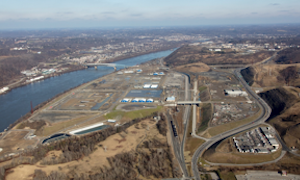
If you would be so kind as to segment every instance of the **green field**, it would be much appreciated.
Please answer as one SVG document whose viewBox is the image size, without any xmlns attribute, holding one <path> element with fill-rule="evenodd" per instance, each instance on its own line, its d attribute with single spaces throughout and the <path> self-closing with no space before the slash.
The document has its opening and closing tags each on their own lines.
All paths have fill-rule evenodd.
<svg viewBox="0 0 300 180">
<path fill-rule="evenodd" d="M 200 86 L 198 90 L 199 90 L 200 93 L 207 89 L 207 87 L 205 86 Z"/>
<path fill-rule="evenodd" d="M 153 113 L 161 110 L 162 108 L 162 106 L 157 106 L 157 108 L 151 109 L 146 109 L 138 110 L 134 111 L 126 112 L 119 110 L 115 110 L 105 115 L 105 118 L 108 119 L 113 119 L 117 117 L 128 118 L 132 119 L 141 118 L 145 117 L 152 114 Z"/>
<path fill-rule="evenodd" d="M 202 117 L 201 122 L 201 124 L 198 129 L 198 133 L 201 132 L 205 131 L 207 129 L 209 121 L 210 121 L 212 112 L 212 108 L 210 103 L 206 103 L 202 105 L 201 112 Z"/>
</svg>

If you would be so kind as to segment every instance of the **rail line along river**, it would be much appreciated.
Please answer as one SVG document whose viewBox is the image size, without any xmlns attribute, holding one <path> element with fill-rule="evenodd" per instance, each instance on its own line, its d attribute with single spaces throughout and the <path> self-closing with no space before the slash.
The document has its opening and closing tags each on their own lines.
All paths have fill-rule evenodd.
<svg viewBox="0 0 300 180">
<path fill-rule="evenodd" d="M 58 94 L 68 90 L 79 85 L 93 80 L 113 72 L 113 68 L 109 67 L 105 67 L 99 66 L 97 70 L 90 68 L 73 72 L 67 73 L 60 76 L 53 77 L 45 80 L 34 83 L 18 88 L 14 89 L 8 93 L 0 96 L 0 131 L 2 131 L 18 119 L 30 111 L 30 101 L 32 101 L 34 107 L 35 106 L 52 98 Z M 153 59 L 167 56 L 173 52 L 172 50 L 167 50 L 148 54 L 126 59 L 117 62 L 115 63 L 124 65 L 131 66 L 145 62 Z"/>
</svg>

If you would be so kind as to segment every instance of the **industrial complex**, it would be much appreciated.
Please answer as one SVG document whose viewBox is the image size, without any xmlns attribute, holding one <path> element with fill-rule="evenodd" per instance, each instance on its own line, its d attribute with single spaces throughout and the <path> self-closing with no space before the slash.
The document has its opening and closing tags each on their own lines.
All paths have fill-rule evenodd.
<svg viewBox="0 0 300 180">
<path fill-rule="evenodd" d="M 259 127 L 249 131 L 248 131 L 238 136 L 232 138 L 235 146 L 238 151 L 238 152 L 245 153 L 269 153 L 274 152 L 278 150 L 280 146 L 278 142 L 275 138 L 275 133 L 274 129 L 271 129 L 271 127 Z"/>
</svg>

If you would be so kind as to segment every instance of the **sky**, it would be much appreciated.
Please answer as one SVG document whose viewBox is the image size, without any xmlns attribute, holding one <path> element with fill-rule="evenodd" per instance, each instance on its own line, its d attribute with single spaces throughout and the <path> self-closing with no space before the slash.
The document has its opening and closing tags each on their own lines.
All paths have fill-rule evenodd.
<svg viewBox="0 0 300 180">
<path fill-rule="evenodd" d="M 289 23 L 300 23 L 300 0 L 205 0 L 106 0 L 50 0 L 46 1 L 36 0 L 16 0 L 10 1 L 6 0 L 2 0 L 0 7 L 0 29 L 18 29 L 59 28 L 78 28 L 140 26 L 190 26 L 213 25 L 228 25 L 251 24 L 266 24 Z"/>
</svg>

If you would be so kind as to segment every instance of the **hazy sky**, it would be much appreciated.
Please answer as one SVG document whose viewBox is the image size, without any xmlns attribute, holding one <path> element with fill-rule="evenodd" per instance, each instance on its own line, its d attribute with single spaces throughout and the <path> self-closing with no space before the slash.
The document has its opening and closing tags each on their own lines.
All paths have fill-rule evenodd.
<svg viewBox="0 0 300 180">
<path fill-rule="evenodd" d="M 205 0 L 132 0 L 50 0 L 46 1 L 40 0 L 16 0 L 10 1 L 6 0 L 2 0 L 0 7 L 0 29 L 15 28 L 46 28 L 85 27 L 127 26 L 169 26 L 192 25 L 254 24 L 273 23 L 300 23 L 300 0 Z"/>
</svg>

